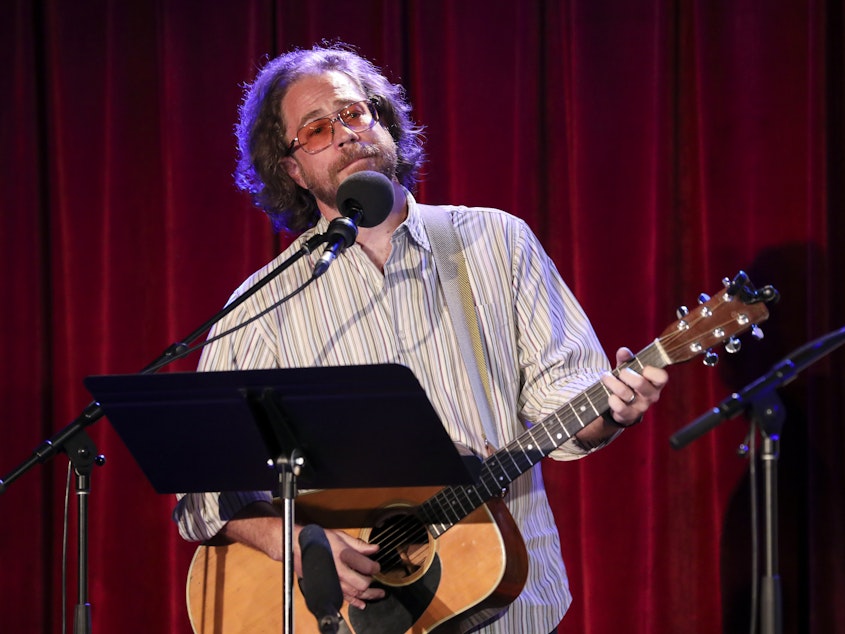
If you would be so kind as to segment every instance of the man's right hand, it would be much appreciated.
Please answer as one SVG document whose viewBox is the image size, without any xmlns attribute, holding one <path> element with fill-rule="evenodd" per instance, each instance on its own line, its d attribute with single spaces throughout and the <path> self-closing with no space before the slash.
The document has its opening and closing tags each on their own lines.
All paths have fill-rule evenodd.
<svg viewBox="0 0 845 634">
<path fill-rule="evenodd" d="M 341 531 L 331 530 L 325 530 L 326 535 L 330 544 L 344 598 L 350 605 L 363 610 L 366 605 L 365 601 L 384 598 L 385 594 L 383 589 L 371 587 L 373 576 L 381 570 L 379 564 L 370 557 L 378 551 L 378 545 L 368 543 Z M 299 557 L 297 552 L 297 562 Z"/>
<path fill-rule="evenodd" d="M 356 608 L 365 609 L 366 601 L 384 598 L 385 590 L 370 587 L 374 576 L 380 569 L 379 564 L 370 557 L 378 551 L 378 544 L 370 544 L 341 531 L 328 529 L 325 533 L 331 548 L 344 600 Z M 260 550 L 276 561 L 283 561 L 282 543 L 283 523 L 280 509 L 275 505 L 265 502 L 256 502 L 245 507 L 226 524 L 222 531 L 226 538 L 243 543 Z M 294 530 L 294 566 L 297 577 L 302 575 L 299 533 L 302 527 L 297 525 Z"/>
</svg>

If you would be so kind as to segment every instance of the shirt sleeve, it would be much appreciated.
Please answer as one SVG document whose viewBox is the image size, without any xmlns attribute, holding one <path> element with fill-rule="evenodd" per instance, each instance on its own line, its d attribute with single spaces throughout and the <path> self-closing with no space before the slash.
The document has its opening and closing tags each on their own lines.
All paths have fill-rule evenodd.
<svg viewBox="0 0 845 634">
<path fill-rule="evenodd" d="M 543 420 L 561 408 L 570 400 L 600 380 L 602 374 L 610 369 L 610 364 L 584 311 L 533 233 L 523 221 L 518 221 L 519 228 L 513 262 L 513 279 L 519 355 L 521 390 L 519 402 L 519 416 L 529 425 Z M 559 460 L 577 459 L 605 446 L 619 434 L 614 434 L 608 441 L 588 451 L 571 438 L 549 456 Z"/>
<path fill-rule="evenodd" d="M 269 492 L 208 492 L 204 493 L 177 494 L 177 503 L 173 513 L 173 519 L 177 524 L 180 536 L 187 541 L 205 541 L 213 538 L 236 513 L 249 504 L 260 501 L 271 502 L 271 496 Z"/>
</svg>

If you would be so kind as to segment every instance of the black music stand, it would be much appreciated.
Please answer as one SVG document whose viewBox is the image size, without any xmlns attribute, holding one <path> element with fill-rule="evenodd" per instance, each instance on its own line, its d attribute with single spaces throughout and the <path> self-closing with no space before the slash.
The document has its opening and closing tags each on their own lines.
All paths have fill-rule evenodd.
<svg viewBox="0 0 845 634">
<path fill-rule="evenodd" d="M 293 632 L 293 503 L 299 488 L 353 488 L 463 485 L 474 480 L 413 373 L 403 365 L 385 365 L 137 375 L 91 376 L 84 381 L 157 493 L 278 489 L 284 506 L 284 631 Z"/>
</svg>

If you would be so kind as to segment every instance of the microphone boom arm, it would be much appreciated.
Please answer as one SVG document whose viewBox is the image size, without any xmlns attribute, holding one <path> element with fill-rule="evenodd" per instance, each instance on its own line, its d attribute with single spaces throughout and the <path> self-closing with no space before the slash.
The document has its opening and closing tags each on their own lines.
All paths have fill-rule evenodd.
<svg viewBox="0 0 845 634">
<path fill-rule="evenodd" d="M 796 378 L 797 374 L 827 355 L 845 342 L 845 326 L 801 346 L 772 367 L 769 371 L 739 391 L 734 393 L 719 404 L 670 437 L 670 445 L 676 450 L 685 446 L 724 421 L 735 417 L 762 399 L 768 399 L 773 391 L 789 383 Z M 771 420 L 772 416 L 763 416 L 762 423 Z"/>
</svg>

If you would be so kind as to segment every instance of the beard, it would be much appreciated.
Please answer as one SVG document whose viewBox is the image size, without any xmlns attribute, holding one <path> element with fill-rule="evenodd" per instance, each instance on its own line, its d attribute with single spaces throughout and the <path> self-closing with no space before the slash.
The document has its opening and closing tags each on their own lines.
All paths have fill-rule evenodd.
<svg viewBox="0 0 845 634">
<path fill-rule="evenodd" d="M 388 144 L 371 144 L 363 145 L 357 144 L 351 149 L 345 152 L 324 171 L 318 174 L 302 169 L 301 173 L 308 189 L 320 203 L 331 208 L 335 208 L 337 191 L 341 181 L 339 174 L 342 170 L 355 161 L 364 158 L 372 159 L 373 165 L 371 169 L 382 174 L 391 180 L 395 179 L 398 162 L 395 143 Z"/>
</svg>

